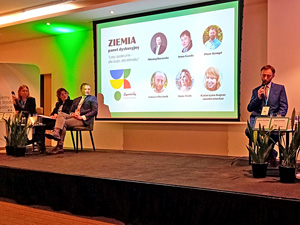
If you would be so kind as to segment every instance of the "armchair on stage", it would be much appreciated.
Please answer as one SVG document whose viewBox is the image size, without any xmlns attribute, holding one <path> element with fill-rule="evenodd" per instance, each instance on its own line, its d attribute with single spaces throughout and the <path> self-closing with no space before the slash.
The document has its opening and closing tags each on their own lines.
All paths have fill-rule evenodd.
<svg viewBox="0 0 300 225">
<path fill-rule="evenodd" d="M 80 141 L 80 145 L 82 151 L 83 149 L 82 132 L 85 131 L 89 131 L 90 136 L 93 149 L 95 152 L 95 147 L 92 133 L 94 125 L 94 118 L 89 126 L 80 126 L 66 129 L 71 132 L 71 134 L 73 146 L 77 154 L 78 152 L 78 142 Z M 53 119 L 47 116 L 40 115 L 42 119 L 42 123 L 45 124 L 46 128 L 44 129 L 49 130 L 53 130 L 55 125 L 55 119 Z M 74 130 L 76 133 L 76 141 L 75 143 L 73 132 Z M 79 141 L 78 140 L 79 138 Z"/>
<path fill-rule="evenodd" d="M 80 126 L 66 129 L 71 132 L 72 141 L 74 149 L 74 151 L 75 149 L 77 154 L 78 152 L 78 135 L 80 139 L 80 144 L 81 150 L 83 150 L 82 143 L 82 131 L 89 131 L 90 136 L 92 145 L 93 146 L 93 150 L 95 151 L 95 147 L 93 137 L 92 130 L 93 132 L 94 122 L 94 118 L 92 122 L 89 126 Z M 73 131 L 76 131 L 76 143 L 74 142 L 74 138 Z"/>
</svg>

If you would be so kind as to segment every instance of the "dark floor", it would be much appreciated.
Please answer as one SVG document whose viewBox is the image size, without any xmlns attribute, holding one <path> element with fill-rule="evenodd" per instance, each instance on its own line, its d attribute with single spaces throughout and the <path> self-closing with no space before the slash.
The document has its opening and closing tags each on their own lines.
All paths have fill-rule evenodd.
<svg viewBox="0 0 300 225">
<path fill-rule="evenodd" d="M 64 174 L 123 180 L 128 180 L 142 182 L 205 188 L 226 191 L 230 191 L 296 199 L 300 199 L 300 186 L 299 181 L 293 184 L 284 184 L 279 182 L 278 169 L 269 169 L 267 178 L 261 179 L 256 179 L 252 177 L 251 168 L 248 164 L 248 157 L 241 158 L 216 156 L 181 154 L 125 151 L 112 150 L 82 151 L 77 154 L 73 151 L 69 150 L 63 154 L 50 156 L 36 152 L 26 154 L 26 156 L 17 158 L 6 155 L 4 151 L 0 151 L 0 167 L 4 166 L 25 169 L 52 172 Z"/>
</svg>

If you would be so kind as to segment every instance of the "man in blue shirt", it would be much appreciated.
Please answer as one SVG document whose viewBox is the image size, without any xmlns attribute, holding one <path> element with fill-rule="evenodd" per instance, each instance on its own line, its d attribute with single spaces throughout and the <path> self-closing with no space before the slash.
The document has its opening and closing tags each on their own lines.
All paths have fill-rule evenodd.
<svg viewBox="0 0 300 225">
<path fill-rule="evenodd" d="M 211 27 L 209 31 L 209 40 L 205 43 L 205 47 L 207 47 L 207 48 L 212 50 L 218 48 L 221 43 L 216 37 L 217 35 L 217 31 L 215 27 Z"/>
</svg>

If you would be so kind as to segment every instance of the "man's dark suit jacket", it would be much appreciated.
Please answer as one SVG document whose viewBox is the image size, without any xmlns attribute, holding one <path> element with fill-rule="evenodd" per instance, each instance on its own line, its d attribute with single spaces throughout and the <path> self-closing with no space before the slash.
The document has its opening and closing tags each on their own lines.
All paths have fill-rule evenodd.
<svg viewBox="0 0 300 225">
<path fill-rule="evenodd" d="M 161 45 L 159 50 L 158 55 L 162 54 L 166 49 L 166 46 L 162 45 Z M 156 54 L 156 48 L 157 48 L 156 46 L 153 50 L 154 54 Z"/>
<path fill-rule="evenodd" d="M 72 100 L 68 97 L 69 98 L 65 101 L 64 105 L 63 102 L 64 101 L 58 101 L 55 106 L 55 107 L 52 112 L 51 115 L 58 114 L 58 110 L 59 108 L 63 103 L 62 111 L 63 112 L 67 114 L 71 113 L 70 112 L 73 101 L 74 100 Z"/>
<path fill-rule="evenodd" d="M 36 103 L 35 98 L 31 97 L 28 97 L 26 101 L 25 106 L 26 107 L 22 108 L 20 103 L 19 100 L 16 100 L 16 104 L 14 104 L 14 106 L 15 110 L 23 113 L 27 116 L 29 115 L 27 114 L 34 114 L 38 113 L 36 111 Z"/>
<path fill-rule="evenodd" d="M 87 126 L 91 124 L 93 120 L 93 119 L 98 113 L 98 104 L 96 96 L 88 95 L 84 100 L 81 106 L 80 111 L 80 115 L 83 116 L 83 114 L 86 118 L 86 120 L 83 120 L 83 123 Z M 71 109 L 71 112 L 75 112 L 82 97 L 83 96 L 81 96 L 74 99 L 73 102 Z"/>
<path fill-rule="evenodd" d="M 274 114 L 285 116 L 287 112 L 288 108 L 288 103 L 284 85 L 278 85 L 280 84 L 271 83 L 271 86 L 268 99 L 266 105 L 270 107 L 269 111 L 269 115 Z M 252 96 L 250 102 L 247 107 L 247 111 L 251 112 L 250 119 L 250 124 L 253 128 L 255 120 L 256 117 L 261 115 L 262 108 L 265 104 L 266 101 L 263 98 L 261 99 L 258 98 L 258 90 L 263 86 L 261 85 L 252 90 Z"/>
</svg>

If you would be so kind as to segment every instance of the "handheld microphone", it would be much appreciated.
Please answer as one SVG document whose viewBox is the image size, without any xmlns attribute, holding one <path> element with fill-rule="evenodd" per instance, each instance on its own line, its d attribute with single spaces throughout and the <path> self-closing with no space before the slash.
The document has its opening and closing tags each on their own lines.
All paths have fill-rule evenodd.
<svg viewBox="0 0 300 225">
<path fill-rule="evenodd" d="M 265 100 L 263 99 L 265 99 L 265 94 L 263 92 L 261 95 L 261 99 Z M 266 87 L 266 85 L 264 83 L 262 84 L 264 91 Z"/>
<path fill-rule="evenodd" d="M 13 97 L 15 101 L 14 105 L 16 102 L 18 104 L 19 103 L 17 97 L 16 99 L 15 92 L 13 91 L 11 91 L 12 97 Z"/>
</svg>

